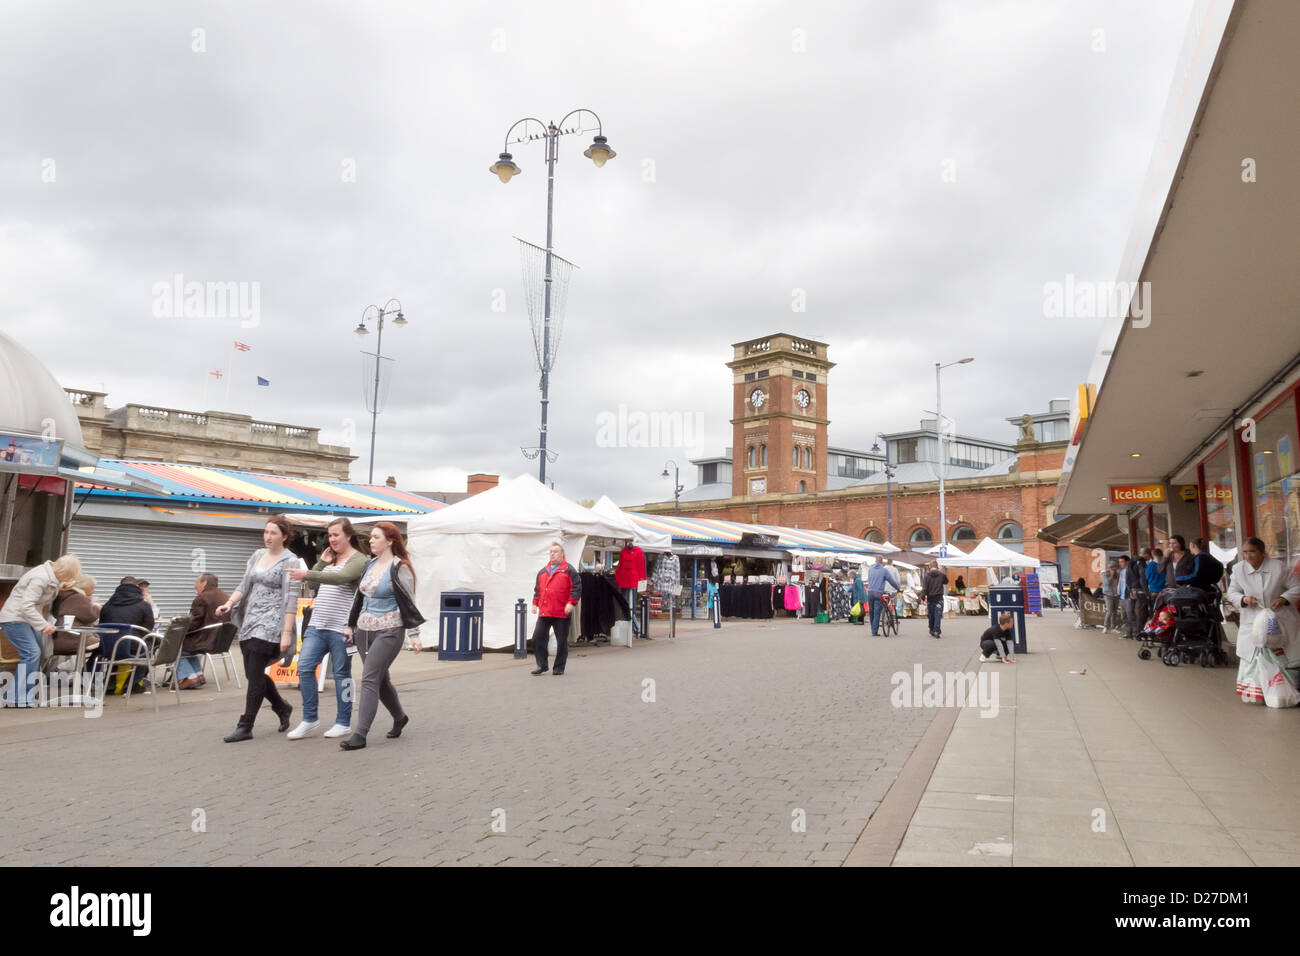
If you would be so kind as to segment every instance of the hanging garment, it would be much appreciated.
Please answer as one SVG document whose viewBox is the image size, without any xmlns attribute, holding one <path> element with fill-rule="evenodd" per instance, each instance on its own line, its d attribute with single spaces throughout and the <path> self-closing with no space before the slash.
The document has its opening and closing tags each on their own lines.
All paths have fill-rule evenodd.
<svg viewBox="0 0 1300 956">
<path fill-rule="evenodd" d="M 582 584 L 582 596 L 579 615 L 579 636 L 589 638 L 599 635 L 610 635 L 615 621 L 627 621 L 631 619 L 630 609 L 625 597 L 608 575 L 584 571 L 580 576 Z"/>
<path fill-rule="evenodd" d="M 833 583 L 829 586 L 831 590 L 830 613 L 831 620 L 845 620 L 849 618 L 852 604 L 850 588 L 838 583 Z"/>
<path fill-rule="evenodd" d="M 635 588 L 639 582 L 646 579 L 646 564 L 644 554 L 640 548 L 633 546 L 626 546 L 619 553 L 617 566 L 615 570 L 615 583 L 618 588 Z"/>
<path fill-rule="evenodd" d="M 680 562 L 678 556 L 670 552 L 662 555 L 656 563 L 650 582 L 653 588 L 663 594 L 674 595 L 679 594 L 681 589 L 680 576 Z"/>
<path fill-rule="evenodd" d="M 784 606 L 787 611 L 797 611 L 802 609 L 803 605 L 800 592 L 801 588 L 796 585 L 788 585 L 784 590 Z"/>
</svg>

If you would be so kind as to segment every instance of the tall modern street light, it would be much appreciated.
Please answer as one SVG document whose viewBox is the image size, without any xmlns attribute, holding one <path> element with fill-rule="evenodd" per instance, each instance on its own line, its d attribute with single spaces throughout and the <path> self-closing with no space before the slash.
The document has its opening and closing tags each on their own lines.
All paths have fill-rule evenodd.
<svg viewBox="0 0 1300 956">
<path fill-rule="evenodd" d="M 679 501 L 680 495 L 684 488 L 680 483 L 679 470 L 676 462 L 670 459 L 666 463 L 661 478 L 669 478 L 668 465 L 673 465 L 674 495 L 674 514 L 679 514 Z"/>
<path fill-rule="evenodd" d="M 505 138 L 505 150 L 489 169 L 503 184 L 522 171 L 515 163 L 509 151 L 511 144 L 545 140 L 547 169 L 547 210 L 545 260 L 543 332 L 540 343 L 536 343 L 541 377 L 541 417 L 538 448 L 534 451 L 539 461 L 539 481 L 546 482 L 549 376 L 554 363 L 554 353 L 552 345 L 553 217 L 554 171 L 558 156 L 559 136 L 586 133 L 581 121 L 581 114 L 587 114 L 596 122 L 593 144 L 582 153 L 600 167 L 617 154 L 608 144 L 599 119 L 593 111 L 579 108 L 570 112 L 558 123 L 546 123 L 531 117 L 519 120 L 510 127 Z M 535 124 L 541 131 L 529 133 L 529 124 Z M 565 127 L 572 117 L 579 117 L 574 126 Z M 521 125 L 525 128 L 512 140 L 512 135 Z"/>
<path fill-rule="evenodd" d="M 886 476 L 887 492 L 887 540 L 892 544 L 898 544 L 892 540 L 892 500 L 891 487 L 892 479 L 896 473 L 888 459 L 888 442 L 883 433 L 877 433 L 876 438 L 885 441 L 885 459 L 884 471 Z M 871 451 L 880 452 L 880 441 L 874 441 Z"/>
<path fill-rule="evenodd" d="M 969 364 L 975 360 L 971 356 L 946 364 L 935 363 L 936 379 L 936 406 L 939 447 L 939 492 L 940 514 L 940 556 L 946 556 L 947 530 L 944 488 L 944 479 L 946 468 L 946 453 L 944 419 L 942 412 L 940 381 L 940 371 L 949 366 Z"/>
<path fill-rule="evenodd" d="M 369 474 L 368 483 L 374 484 L 375 443 L 377 424 L 377 418 L 380 408 L 380 370 L 383 359 L 382 352 L 382 334 L 385 316 L 396 313 L 392 321 L 395 326 L 402 327 L 407 324 L 400 302 L 396 298 L 392 298 L 381 307 L 373 304 L 365 308 L 354 334 L 362 336 L 370 334 L 365 324 L 373 309 L 378 335 L 375 356 L 374 386 L 372 399 L 369 403 L 372 416 Z"/>
</svg>

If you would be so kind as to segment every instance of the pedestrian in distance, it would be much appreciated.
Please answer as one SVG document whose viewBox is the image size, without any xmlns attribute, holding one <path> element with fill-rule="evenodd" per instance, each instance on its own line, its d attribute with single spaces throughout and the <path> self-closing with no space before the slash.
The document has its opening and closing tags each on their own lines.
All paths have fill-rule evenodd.
<svg viewBox="0 0 1300 956">
<path fill-rule="evenodd" d="M 1105 603 L 1104 634 L 1119 630 L 1120 619 L 1119 600 L 1119 566 L 1117 561 L 1111 563 L 1103 573 L 1101 582 L 1102 594 Z"/>
<path fill-rule="evenodd" d="M 941 570 L 936 563 L 932 561 L 922 583 L 922 589 L 927 605 L 927 611 L 930 637 L 941 638 L 941 631 L 945 597 L 948 580 L 946 573 Z"/>
<path fill-rule="evenodd" d="M 1009 612 L 1001 612 L 996 625 L 991 626 L 980 636 L 981 662 L 991 661 L 995 658 L 1004 663 L 1015 663 L 1014 650 L 1014 615 Z"/>
<path fill-rule="evenodd" d="M 539 616 L 533 632 L 534 655 L 537 668 L 531 672 L 533 676 L 540 676 L 548 671 L 548 645 L 550 632 L 555 633 L 557 648 L 554 669 L 554 676 L 564 675 L 567 659 L 570 615 L 581 597 L 582 589 L 580 576 L 566 560 L 563 548 L 559 541 L 553 541 L 549 548 L 547 565 L 537 573 L 531 611 Z"/>
<path fill-rule="evenodd" d="M 340 743 L 340 748 L 347 751 L 363 749 L 367 744 L 367 737 L 381 701 L 393 719 L 393 726 L 386 736 L 391 739 L 399 738 L 409 721 L 388 672 L 403 647 L 404 637 L 409 638 L 411 650 L 418 654 L 422 649 L 418 630 L 425 620 L 416 607 L 416 576 L 398 528 L 390 522 L 379 522 L 372 530 L 369 540 L 372 557 L 363 571 L 348 619 L 348 632 L 362 657 L 363 669 L 355 729 L 350 737 Z"/>
<path fill-rule="evenodd" d="M 316 588 L 310 622 L 304 630 L 298 666 L 303 707 L 302 722 L 286 736 L 292 740 L 304 738 L 318 727 L 318 690 L 315 671 L 326 655 L 330 657 L 336 697 L 336 721 L 322 736 L 333 738 L 347 736 L 350 732 L 353 696 L 350 658 L 356 646 L 348 635 L 348 621 L 358 587 L 367 565 L 366 557 L 355 547 L 355 532 L 348 518 L 337 518 L 327 526 L 328 545 L 311 571 L 300 569 L 289 572 L 293 580 L 306 582 Z"/>
<path fill-rule="evenodd" d="M 288 572 L 303 565 L 303 561 L 286 548 L 294 532 L 285 516 L 277 515 L 268 519 L 263 532 L 264 548 L 256 550 L 248 560 L 242 580 L 228 600 L 216 610 L 217 618 L 225 618 L 237 607 L 240 645 L 244 661 L 247 684 L 245 708 L 235 730 L 223 739 L 228 743 L 252 739 L 252 730 L 263 698 L 280 719 L 279 732 L 289 730 L 292 706 L 282 698 L 266 670 L 275 661 L 293 650 L 296 637 L 297 603 L 301 588 L 300 583 L 291 579 Z"/>
</svg>

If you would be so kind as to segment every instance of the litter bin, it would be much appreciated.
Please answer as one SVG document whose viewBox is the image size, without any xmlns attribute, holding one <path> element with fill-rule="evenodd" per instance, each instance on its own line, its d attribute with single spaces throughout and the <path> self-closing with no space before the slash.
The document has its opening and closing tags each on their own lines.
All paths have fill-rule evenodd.
<svg viewBox="0 0 1300 956">
<path fill-rule="evenodd" d="M 990 587 L 988 593 L 991 624 L 996 627 L 1000 613 L 1009 612 L 1015 616 L 1015 652 L 1020 653 L 1027 653 L 1027 644 L 1024 591 L 1017 585 L 1013 587 Z"/>
<path fill-rule="evenodd" d="M 442 592 L 440 603 L 439 646 L 438 660 L 453 660 L 457 661 L 482 660 L 484 593 L 463 589 Z"/>
</svg>

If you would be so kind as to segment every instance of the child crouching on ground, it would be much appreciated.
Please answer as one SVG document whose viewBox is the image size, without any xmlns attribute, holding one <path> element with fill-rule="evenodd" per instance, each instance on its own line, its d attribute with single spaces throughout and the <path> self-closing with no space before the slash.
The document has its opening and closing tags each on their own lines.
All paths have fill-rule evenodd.
<svg viewBox="0 0 1300 956">
<path fill-rule="evenodd" d="M 998 619 L 998 625 L 989 627 L 980 637 L 981 655 L 981 662 L 987 662 L 996 658 L 1005 663 L 1015 663 L 1014 652 L 1014 616 L 1008 612 L 1002 612 Z"/>
</svg>

